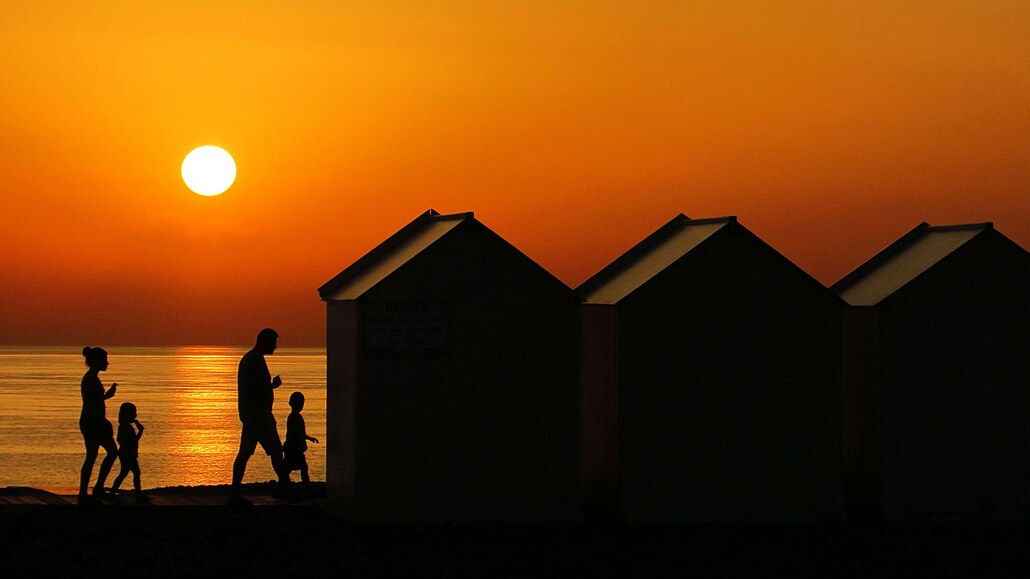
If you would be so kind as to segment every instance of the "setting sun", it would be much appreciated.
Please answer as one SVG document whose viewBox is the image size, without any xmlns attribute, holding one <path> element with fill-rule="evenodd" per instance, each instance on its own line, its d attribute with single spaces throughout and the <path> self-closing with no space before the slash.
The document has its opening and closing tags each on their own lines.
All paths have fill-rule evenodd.
<svg viewBox="0 0 1030 579">
<path fill-rule="evenodd" d="M 231 186 L 236 176 L 236 165 L 231 155 L 221 148 L 214 146 L 202 146 L 189 153 L 183 161 L 181 171 L 183 179 L 188 188 L 198 194 L 205 196 L 213 196 L 221 194 Z"/>
</svg>

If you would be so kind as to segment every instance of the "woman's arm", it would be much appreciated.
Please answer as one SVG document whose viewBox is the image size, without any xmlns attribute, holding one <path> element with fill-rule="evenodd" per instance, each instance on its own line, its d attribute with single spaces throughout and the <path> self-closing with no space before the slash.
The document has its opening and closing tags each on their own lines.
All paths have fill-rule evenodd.
<svg viewBox="0 0 1030 579">
<path fill-rule="evenodd" d="M 114 396 L 116 391 L 117 383 L 113 383 L 111 387 L 106 392 L 103 397 L 105 400 L 110 398 Z"/>
</svg>

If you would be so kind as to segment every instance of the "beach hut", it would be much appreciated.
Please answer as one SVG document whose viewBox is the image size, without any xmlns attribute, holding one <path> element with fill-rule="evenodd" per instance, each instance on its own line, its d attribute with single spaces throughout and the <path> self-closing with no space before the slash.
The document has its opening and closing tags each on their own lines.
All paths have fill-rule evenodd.
<svg viewBox="0 0 1030 579">
<path fill-rule="evenodd" d="M 833 519 L 841 517 L 840 430 L 841 401 L 840 322 L 843 301 L 740 224 L 736 218 L 690 219 L 680 214 L 577 288 L 581 298 L 582 448 L 584 500 L 587 513 L 622 516 L 631 521 L 732 521 Z"/>
<path fill-rule="evenodd" d="M 1027 511 L 1028 405 L 1030 381 L 1030 254 L 986 223 L 950 226 L 930 226 L 924 222 L 831 287 L 850 305 L 846 317 L 845 350 L 845 426 L 848 506 L 856 515 L 895 518 L 1006 518 L 1023 516 Z"/>
<path fill-rule="evenodd" d="M 444 216 L 430 209 L 318 289 L 327 307 L 327 494 L 351 507 L 359 521 L 527 521 L 566 520 L 579 517 L 578 490 L 578 299 L 572 290 L 466 212 Z"/>
</svg>

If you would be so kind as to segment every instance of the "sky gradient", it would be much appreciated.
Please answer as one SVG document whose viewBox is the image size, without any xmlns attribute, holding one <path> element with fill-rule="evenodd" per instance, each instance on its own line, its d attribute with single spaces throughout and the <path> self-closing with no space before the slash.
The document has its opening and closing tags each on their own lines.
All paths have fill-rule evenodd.
<svg viewBox="0 0 1030 579">
<path fill-rule="evenodd" d="M 0 344 L 249 344 L 260 327 L 277 327 L 283 346 L 323 344 L 325 311 L 315 289 L 430 206 L 443 213 L 474 210 L 479 219 L 573 288 L 679 212 L 695 218 L 731 215 L 823 283 L 831 284 L 923 220 L 935 224 L 988 221 L 1017 243 L 1030 248 L 1030 4 L 1017 1 L 912 0 L 907 2 L 573 2 L 520 0 L 485 2 L 178 2 L 163 6 L 101 1 L 0 3 L 0 190 L 5 216 L 0 242 Z M 220 145 L 237 160 L 238 180 L 223 196 L 205 198 L 188 191 L 178 173 L 183 158 L 193 147 Z"/>
</svg>

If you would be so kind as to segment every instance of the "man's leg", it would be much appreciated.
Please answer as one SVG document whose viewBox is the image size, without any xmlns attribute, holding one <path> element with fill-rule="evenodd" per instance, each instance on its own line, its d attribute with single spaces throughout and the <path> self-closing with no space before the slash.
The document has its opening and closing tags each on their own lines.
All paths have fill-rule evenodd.
<svg viewBox="0 0 1030 579">
<path fill-rule="evenodd" d="M 243 478 L 245 474 L 246 466 L 249 459 L 250 453 L 246 453 L 241 449 L 236 456 L 233 464 L 231 488 L 233 493 L 237 494 Z"/>
<path fill-rule="evenodd" d="M 269 415 L 262 426 L 262 431 L 258 439 L 264 451 L 269 455 L 273 469 L 278 477 L 280 484 L 289 484 L 289 472 L 285 465 L 281 440 L 277 428 L 276 422 L 273 416 Z"/>
<path fill-rule="evenodd" d="M 242 428 L 240 446 L 236 457 L 233 464 L 232 481 L 230 493 L 231 498 L 235 497 L 239 497 L 240 489 L 245 472 L 248 460 L 255 450 L 257 442 L 252 429 L 249 425 L 245 423 Z"/>
<path fill-rule="evenodd" d="M 282 452 L 273 452 L 270 455 L 272 466 L 279 479 L 280 483 L 290 483 L 289 472 L 286 468 Z"/>
</svg>

